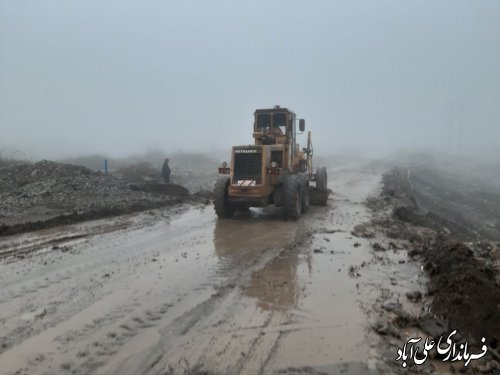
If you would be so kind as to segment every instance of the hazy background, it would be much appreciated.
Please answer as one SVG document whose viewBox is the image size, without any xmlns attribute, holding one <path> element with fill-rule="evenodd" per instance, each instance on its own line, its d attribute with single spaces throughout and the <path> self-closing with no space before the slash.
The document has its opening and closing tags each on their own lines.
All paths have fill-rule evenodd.
<svg viewBox="0 0 500 375">
<path fill-rule="evenodd" d="M 400 1 L 177 1 L 0 1 L 0 149 L 21 150 L 32 157 L 56 158 L 97 152 L 120 156 L 152 148 L 209 152 L 226 150 L 233 144 L 251 143 L 253 109 L 279 104 L 294 109 L 312 131 L 316 151 L 324 154 L 353 149 L 373 155 L 400 149 L 419 148 L 474 155 L 493 154 L 500 149 L 500 1 Z"/>
</svg>

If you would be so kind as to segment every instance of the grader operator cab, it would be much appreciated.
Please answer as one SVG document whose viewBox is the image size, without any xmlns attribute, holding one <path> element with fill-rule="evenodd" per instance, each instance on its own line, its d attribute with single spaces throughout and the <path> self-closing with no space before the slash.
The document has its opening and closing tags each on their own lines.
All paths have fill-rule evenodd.
<svg viewBox="0 0 500 375">
<path fill-rule="evenodd" d="M 326 167 L 319 168 L 313 174 L 313 149 L 311 139 L 311 132 L 308 132 L 307 147 L 301 149 L 296 140 L 297 133 L 302 134 L 305 129 L 305 120 L 297 119 L 295 113 L 287 109 L 276 106 L 271 109 L 257 109 L 254 114 L 254 145 L 234 146 L 232 149 L 230 166 L 225 163 L 219 168 L 219 173 L 225 176 L 219 178 L 216 183 L 214 193 L 214 204 L 216 213 L 219 218 L 228 218 L 233 216 L 236 210 L 245 210 L 251 207 L 261 207 L 271 204 L 283 208 L 285 219 L 297 220 L 301 214 L 307 211 L 310 204 L 326 205 L 328 196 Z M 310 182 L 314 182 L 316 187 L 310 186 Z"/>
</svg>

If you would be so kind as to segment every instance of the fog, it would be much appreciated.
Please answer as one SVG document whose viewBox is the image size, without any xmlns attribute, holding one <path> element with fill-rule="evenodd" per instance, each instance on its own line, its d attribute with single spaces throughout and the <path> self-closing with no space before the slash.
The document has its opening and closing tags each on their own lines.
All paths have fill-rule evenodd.
<svg viewBox="0 0 500 375">
<path fill-rule="evenodd" d="M 0 5 L 0 149 L 17 150 L 33 157 L 56 158 L 81 154 L 100 153 L 121 156 L 151 148 L 208 152 L 220 152 L 235 144 L 252 143 L 253 110 L 279 105 L 293 109 L 312 132 L 316 151 L 323 154 L 350 151 L 371 155 L 381 155 L 398 150 L 427 149 L 445 153 L 475 155 L 492 154 L 500 150 L 500 1 L 494 1 L 254 1 L 177 1 L 2 1 Z"/>
</svg>

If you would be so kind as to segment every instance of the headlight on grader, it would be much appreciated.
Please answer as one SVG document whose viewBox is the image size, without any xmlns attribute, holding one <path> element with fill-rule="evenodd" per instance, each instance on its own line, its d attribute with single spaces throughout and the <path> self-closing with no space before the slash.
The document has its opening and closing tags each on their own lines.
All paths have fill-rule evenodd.
<svg viewBox="0 0 500 375">
<path fill-rule="evenodd" d="M 227 162 L 224 161 L 221 166 L 221 167 L 218 168 L 219 172 L 219 174 L 230 174 L 230 168 L 227 167 Z"/>
</svg>

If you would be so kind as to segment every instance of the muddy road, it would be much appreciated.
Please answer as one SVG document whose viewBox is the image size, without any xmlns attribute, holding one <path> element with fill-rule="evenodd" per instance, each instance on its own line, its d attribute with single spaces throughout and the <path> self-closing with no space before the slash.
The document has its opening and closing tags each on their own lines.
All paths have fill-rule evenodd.
<svg viewBox="0 0 500 375">
<path fill-rule="evenodd" d="M 366 198 L 379 192 L 382 176 L 358 163 L 329 169 L 330 187 L 333 191 L 327 207 L 314 207 L 297 222 L 283 222 L 280 210 L 275 208 L 252 210 L 231 220 L 217 220 L 211 205 L 179 206 L 8 237 L 0 238 L 0 369 L 1 373 L 78 374 L 153 374 L 216 373 L 234 374 L 283 373 L 384 373 L 378 335 L 370 328 L 379 314 L 373 307 L 384 294 L 386 299 L 416 284 L 421 277 L 418 265 L 403 261 L 405 254 L 388 255 L 386 260 L 372 250 L 373 240 L 354 236 L 351 232 L 370 220 L 371 212 L 363 205 Z M 385 354 L 394 360 L 396 351 Z"/>
</svg>

